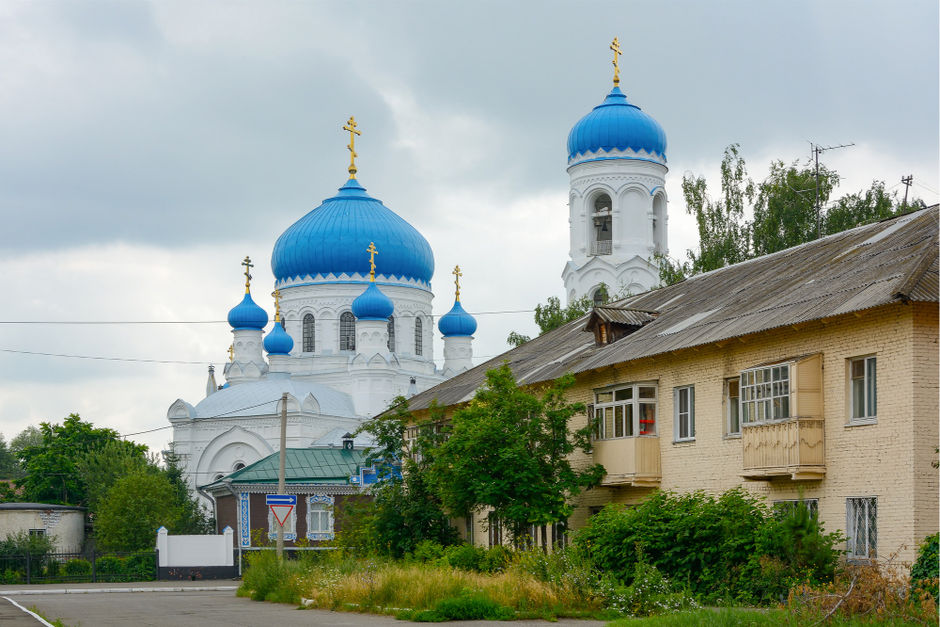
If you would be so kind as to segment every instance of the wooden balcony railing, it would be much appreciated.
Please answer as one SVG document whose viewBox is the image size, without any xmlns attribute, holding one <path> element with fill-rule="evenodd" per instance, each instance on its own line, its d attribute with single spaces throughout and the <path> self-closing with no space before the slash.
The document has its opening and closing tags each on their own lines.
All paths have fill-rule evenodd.
<svg viewBox="0 0 940 627">
<path fill-rule="evenodd" d="M 593 445 L 594 449 L 594 462 L 604 465 L 606 473 L 601 485 L 610 486 L 621 485 L 643 487 L 659 487 L 661 480 L 660 440 L 658 436 L 639 436 L 595 441 Z"/>
<path fill-rule="evenodd" d="M 744 425 L 742 429 L 743 468 L 742 476 L 749 479 L 768 480 L 773 477 L 788 476 L 794 480 L 807 480 L 822 479 L 826 473 L 824 443 L 824 420 L 820 418 L 794 417 L 783 421 Z"/>
</svg>

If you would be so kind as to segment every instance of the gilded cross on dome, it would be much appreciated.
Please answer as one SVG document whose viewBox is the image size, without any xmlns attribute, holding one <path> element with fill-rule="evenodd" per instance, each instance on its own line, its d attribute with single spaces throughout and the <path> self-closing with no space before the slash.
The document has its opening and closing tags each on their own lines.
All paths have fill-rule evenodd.
<svg viewBox="0 0 940 627">
<path fill-rule="evenodd" d="M 276 288 L 272 294 L 275 304 L 275 323 L 280 322 L 280 293 L 279 288 Z"/>
<path fill-rule="evenodd" d="M 234 361 L 234 344 L 231 344 L 227 351 L 229 356 L 229 361 Z"/>
<path fill-rule="evenodd" d="M 374 242 L 370 242 L 370 246 L 365 250 L 370 253 L 370 281 L 373 282 L 375 281 L 375 271 L 376 265 L 374 261 L 374 257 L 378 254 L 378 252 L 374 244 Z"/>
<path fill-rule="evenodd" d="M 614 86 L 619 86 L 620 80 L 619 65 L 619 61 L 618 57 L 622 54 L 618 38 L 616 36 L 610 46 L 610 48 L 614 53 L 614 58 L 612 63 L 615 69 L 613 81 Z"/>
<path fill-rule="evenodd" d="M 251 262 L 250 257 L 247 255 L 241 265 L 245 266 L 246 288 L 246 293 L 250 293 L 250 281 L 252 277 L 250 273 L 250 269 L 255 266 Z"/>
<path fill-rule="evenodd" d="M 352 115 L 343 129 L 350 132 L 350 142 L 347 147 L 350 152 L 350 165 L 348 169 L 351 179 L 355 178 L 357 171 L 355 163 L 355 158 L 358 156 L 354 148 L 355 142 L 355 136 L 361 135 L 361 131 L 357 130 L 357 125 Z"/>
<path fill-rule="evenodd" d="M 459 283 L 462 273 L 460 270 L 459 265 L 456 265 L 452 273 L 455 277 L 455 287 L 456 285 L 455 294 L 455 301 L 458 302 L 460 301 L 460 283 Z"/>
</svg>

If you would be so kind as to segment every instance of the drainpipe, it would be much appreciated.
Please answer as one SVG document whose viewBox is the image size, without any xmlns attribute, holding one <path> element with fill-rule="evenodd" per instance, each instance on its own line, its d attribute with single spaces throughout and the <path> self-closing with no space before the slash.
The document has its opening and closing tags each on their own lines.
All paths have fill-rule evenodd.
<svg viewBox="0 0 940 627">
<path fill-rule="evenodd" d="M 224 479 L 220 482 L 229 490 L 233 497 L 236 514 L 236 520 L 238 520 L 238 516 L 237 516 L 239 505 L 240 507 L 238 494 L 233 490 L 231 483 L 231 479 Z M 236 527 L 236 531 L 238 554 L 238 574 L 240 578 L 242 575 L 242 554 L 241 535 L 239 532 L 237 523 Z M 215 504 L 215 500 L 213 497 L 213 501 Z"/>
</svg>

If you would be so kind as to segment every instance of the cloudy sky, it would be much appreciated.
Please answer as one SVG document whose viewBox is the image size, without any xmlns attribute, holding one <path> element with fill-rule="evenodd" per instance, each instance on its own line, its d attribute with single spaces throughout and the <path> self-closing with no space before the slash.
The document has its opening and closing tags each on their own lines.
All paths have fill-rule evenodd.
<svg viewBox="0 0 940 627">
<path fill-rule="evenodd" d="M 230 339 L 225 313 L 242 298 L 241 258 L 256 259 L 256 295 L 270 312 L 270 252 L 278 234 L 344 184 L 348 157 L 342 125 L 353 114 L 359 123 L 359 179 L 371 193 L 422 231 L 436 253 L 435 313 L 445 313 L 452 302 L 451 268 L 462 265 L 464 307 L 480 314 L 475 353 L 482 358 L 501 353 L 509 330 L 534 333 L 530 309 L 550 295 L 563 295 L 560 274 L 567 258 L 566 134 L 573 124 L 603 99 L 611 84 L 609 43 L 615 35 L 623 42 L 622 85 L 629 98 L 662 123 L 668 138 L 671 254 L 680 257 L 697 243 L 679 189 L 683 173 L 703 174 L 714 183 L 723 147 L 739 141 L 753 178 L 761 179 L 772 159 L 807 159 L 811 143 L 856 145 L 824 156 L 844 178 L 838 194 L 859 191 L 877 178 L 896 191 L 902 175 L 914 174 L 913 196 L 938 202 L 938 12 L 936 1 L 670 1 L 278 2 L 60 1 L 0 3 L 0 431 L 8 440 L 28 425 L 74 413 L 126 435 L 167 426 L 165 410 L 177 397 L 196 403 L 204 393 L 207 364 L 224 364 Z M 157 450 L 167 445 L 170 429 L 133 436 Z M 27 354 L 23 352 L 126 359 L 122 361 Z"/>
</svg>

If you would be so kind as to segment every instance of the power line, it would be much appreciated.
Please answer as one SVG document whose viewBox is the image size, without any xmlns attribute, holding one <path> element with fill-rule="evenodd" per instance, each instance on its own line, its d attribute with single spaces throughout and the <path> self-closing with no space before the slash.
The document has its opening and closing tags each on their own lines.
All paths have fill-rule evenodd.
<svg viewBox="0 0 940 627">
<path fill-rule="evenodd" d="M 209 416 L 198 419 L 201 420 L 206 420 L 220 418 L 229 414 L 259 407 L 269 404 L 273 402 L 277 403 L 280 399 L 279 398 L 252 405 L 234 409 L 213 416 Z M 132 436 L 150 433 L 175 427 L 172 425 L 166 425 L 161 427 L 160 427 L 138 432 L 123 434 L 119 437 L 126 438 Z"/>
<path fill-rule="evenodd" d="M 106 361 L 170 364 L 199 365 L 209 365 L 217 362 L 160 359 L 128 358 L 100 356 L 65 354 L 33 351 L 29 351 L 0 348 L 0 352 L 16 354 L 56 357 Z"/>
</svg>

